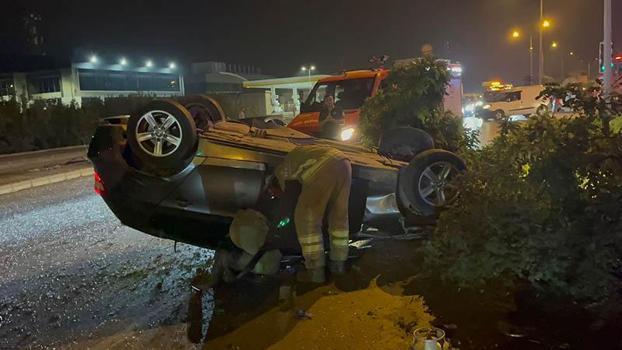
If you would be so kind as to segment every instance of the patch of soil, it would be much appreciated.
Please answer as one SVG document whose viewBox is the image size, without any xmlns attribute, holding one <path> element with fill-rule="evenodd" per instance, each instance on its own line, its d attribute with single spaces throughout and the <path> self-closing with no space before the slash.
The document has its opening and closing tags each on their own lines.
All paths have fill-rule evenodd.
<svg viewBox="0 0 622 350">
<path fill-rule="evenodd" d="M 271 349 L 275 350 L 296 349 L 389 349 L 406 349 L 412 342 L 412 331 L 418 327 L 429 326 L 434 317 L 429 313 L 422 298 L 417 296 L 405 296 L 391 294 L 377 286 L 373 280 L 368 288 L 351 292 L 340 292 L 333 286 L 321 287 L 296 298 L 292 309 L 285 311 L 277 307 L 261 315 L 232 332 L 207 342 L 204 349 Z"/>
</svg>

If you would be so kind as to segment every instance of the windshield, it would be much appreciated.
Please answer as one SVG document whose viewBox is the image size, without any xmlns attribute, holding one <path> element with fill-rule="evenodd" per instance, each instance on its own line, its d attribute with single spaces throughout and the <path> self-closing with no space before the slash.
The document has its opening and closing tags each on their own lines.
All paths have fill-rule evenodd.
<svg viewBox="0 0 622 350">
<path fill-rule="evenodd" d="M 484 93 L 484 100 L 489 103 L 498 102 L 509 102 L 516 101 L 521 99 L 521 91 L 489 91 Z"/>
<path fill-rule="evenodd" d="M 335 100 L 335 107 L 343 109 L 357 109 L 361 107 L 365 100 L 371 95 L 373 86 L 374 78 L 361 78 L 357 79 L 350 79 L 338 81 L 324 82 L 317 83 L 309 95 L 305 104 L 310 107 L 319 106 L 326 96 L 332 96 Z"/>
</svg>

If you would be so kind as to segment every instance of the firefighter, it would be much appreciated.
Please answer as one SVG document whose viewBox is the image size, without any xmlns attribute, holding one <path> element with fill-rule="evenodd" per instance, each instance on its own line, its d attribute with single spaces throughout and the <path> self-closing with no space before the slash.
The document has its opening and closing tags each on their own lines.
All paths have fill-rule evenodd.
<svg viewBox="0 0 622 350">
<path fill-rule="evenodd" d="M 344 272 L 344 264 L 348 256 L 349 225 L 348 220 L 348 205 L 351 182 L 351 164 L 344 154 L 337 149 L 321 146 L 309 145 L 298 147 L 288 154 L 283 161 L 276 169 L 274 174 L 281 190 L 286 191 L 286 183 L 290 181 L 298 181 L 301 185 L 301 192 L 297 200 L 294 216 L 297 237 L 301 247 L 306 270 L 299 274 L 299 279 L 310 282 L 321 283 L 325 281 L 325 248 L 322 231 L 323 219 L 327 217 L 330 242 L 329 267 L 331 273 L 339 274 Z"/>
</svg>

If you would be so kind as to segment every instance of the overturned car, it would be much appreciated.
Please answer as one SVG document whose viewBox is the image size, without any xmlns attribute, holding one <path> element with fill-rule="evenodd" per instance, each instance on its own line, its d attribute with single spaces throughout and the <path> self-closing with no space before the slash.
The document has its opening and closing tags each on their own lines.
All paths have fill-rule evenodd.
<svg viewBox="0 0 622 350">
<path fill-rule="evenodd" d="M 95 168 L 95 189 L 123 224 L 152 235 L 214 249 L 225 239 L 233 216 L 239 209 L 258 208 L 269 215 L 279 209 L 279 200 L 265 190 L 266 179 L 289 151 L 300 145 L 323 145 L 336 148 L 346 154 L 352 163 L 353 177 L 350 201 L 350 230 L 352 235 L 358 233 L 363 223 L 375 227 L 378 222 L 397 221 L 401 218 L 432 216 L 455 199 L 459 192 L 449 181 L 465 169 L 464 162 L 453 153 L 434 148 L 428 135 L 419 130 L 400 130 L 399 135 L 406 133 L 412 157 L 409 161 L 393 159 L 390 155 L 358 145 L 315 138 L 288 128 L 269 118 L 228 121 L 218 103 L 207 96 L 155 101 L 130 116 L 104 118 L 96 130 L 89 147 L 88 156 Z M 281 229 L 284 242 L 280 247 L 293 252 L 298 251 L 293 224 Z M 387 137 L 385 144 L 397 146 L 395 137 Z"/>
</svg>

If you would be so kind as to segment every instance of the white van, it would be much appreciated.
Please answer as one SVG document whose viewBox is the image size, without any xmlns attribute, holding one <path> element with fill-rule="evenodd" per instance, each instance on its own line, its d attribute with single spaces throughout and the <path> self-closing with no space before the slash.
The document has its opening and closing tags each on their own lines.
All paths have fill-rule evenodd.
<svg viewBox="0 0 622 350">
<path fill-rule="evenodd" d="M 548 106 L 546 99 L 536 99 L 545 88 L 541 85 L 514 87 L 510 89 L 487 91 L 484 94 L 484 104 L 482 107 L 483 110 L 481 114 L 483 119 L 501 119 L 505 117 L 519 116 L 523 116 L 527 117 L 535 113 L 540 108 L 547 108 Z"/>
</svg>

